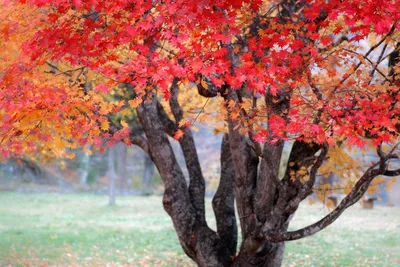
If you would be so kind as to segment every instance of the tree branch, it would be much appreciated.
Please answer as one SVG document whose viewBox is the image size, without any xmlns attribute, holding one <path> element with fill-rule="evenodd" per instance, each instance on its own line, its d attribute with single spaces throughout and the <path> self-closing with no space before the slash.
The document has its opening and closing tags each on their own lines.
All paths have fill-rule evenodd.
<svg viewBox="0 0 400 267">
<path fill-rule="evenodd" d="M 174 136 L 176 131 L 177 131 L 177 126 L 175 122 L 169 118 L 169 117 L 165 111 L 164 108 L 158 100 L 157 101 L 157 108 L 158 116 L 160 120 L 164 127 L 165 133 L 172 137 Z"/>
<path fill-rule="evenodd" d="M 131 143 L 139 147 L 147 154 L 149 154 L 149 148 L 147 139 L 145 137 L 138 135 L 131 135 L 130 138 Z"/>
<path fill-rule="evenodd" d="M 203 77 L 200 73 L 198 76 L 198 77 L 200 80 L 200 82 L 196 84 L 197 86 L 198 91 L 199 95 L 200 95 L 207 98 L 212 98 L 218 96 L 218 94 L 220 91 L 224 91 L 224 88 L 227 86 L 224 86 L 220 89 L 219 89 L 212 84 L 208 79 L 204 78 Z M 207 85 L 207 88 L 204 87 L 201 82 L 202 78 Z"/>
<path fill-rule="evenodd" d="M 191 131 L 189 128 L 185 130 L 185 134 L 178 140 L 181 148 L 183 152 L 190 180 L 189 187 L 189 192 L 190 198 L 193 204 L 196 209 L 197 217 L 200 222 L 205 224 L 205 207 L 204 203 L 205 191 L 205 181 L 202 172 L 193 136 Z M 170 104 L 171 110 L 175 118 L 176 122 L 182 121 L 183 117 L 183 112 L 178 101 L 179 88 L 178 87 L 178 79 L 174 77 L 171 87 L 171 98 L 169 102 Z"/>
<path fill-rule="evenodd" d="M 316 177 L 317 172 L 323 163 L 325 159 L 329 149 L 329 147 L 327 144 L 323 144 L 321 148 L 321 152 L 312 166 L 310 172 L 309 176 L 309 180 L 305 182 L 298 192 L 296 196 L 287 204 L 286 210 L 290 212 L 296 210 L 300 203 L 302 201 L 309 195 L 313 192 L 312 189 L 315 183 Z"/>
<path fill-rule="evenodd" d="M 225 242 L 232 256 L 236 254 L 237 238 L 237 228 L 234 204 L 235 196 L 235 172 L 229 145 L 229 135 L 225 134 L 222 141 L 221 148 L 221 172 L 219 185 L 216 193 L 213 199 L 212 203 L 217 225 L 217 233 Z"/>
<path fill-rule="evenodd" d="M 381 160 L 369 167 L 360 179 L 356 182 L 351 191 L 340 203 L 333 211 L 320 220 L 313 224 L 295 231 L 280 233 L 273 232 L 274 230 L 265 231 L 265 240 L 272 242 L 278 242 L 295 240 L 312 235 L 322 230 L 334 222 L 344 211 L 346 209 L 353 205 L 360 200 L 367 190 L 373 179 L 380 175 L 388 175 L 388 176 L 400 174 L 400 170 L 391 171 L 386 171 L 387 162 L 390 158 L 391 153 L 385 155 L 380 152 L 378 147 L 378 153 Z"/>
<path fill-rule="evenodd" d="M 144 101 L 137 109 L 138 116 L 145 132 L 149 145 L 150 154 L 162 177 L 165 188 L 163 200 L 163 204 L 165 209 L 172 219 L 183 248 L 188 256 L 195 259 L 196 255 L 193 246 L 188 240 L 187 236 L 193 235 L 196 222 L 196 213 L 190 199 L 185 178 L 181 169 L 177 162 L 176 158 L 165 132 L 164 126 L 159 117 L 156 99 L 154 95 L 151 100 Z"/>
<path fill-rule="evenodd" d="M 265 143 L 263 151 L 263 157 L 261 158 L 260 169 L 257 179 L 257 191 L 255 199 L 255 210 L 258 218 L 263 224 L 266 219 L 266 215 L 269 214 L 273 207 L 275 201 L 276 195 L 276 190 L 278 190 L 281 194 L 283 189 L 282 184 L 279 178 L 279 169 L 281 157 L 283 152 L 284 142 L 281 140 L 274 144 Z"/>
<path fill-rule="evenodd" d="M 258 164 L 258 158 L 257 156 L 251 147 L 247 142 L 245 136 L 241 134 L 236 124 L 237 122 L 231 119 L 231 114 L 228 108 L 228 117 L 229 139 L 231 153 L 236 176 L 236 198 L 237 208 L 240 219 L 243 237 L 244 241 L 254 229 L 255 225 L 254 210 L 254 206 L 253 202 L 255 194 Z M 228 94 L 226 97 L 227 100 L 232 100 L 238 103 L 237 95 L 233 90 L 229 90 Z"/>
</svg>

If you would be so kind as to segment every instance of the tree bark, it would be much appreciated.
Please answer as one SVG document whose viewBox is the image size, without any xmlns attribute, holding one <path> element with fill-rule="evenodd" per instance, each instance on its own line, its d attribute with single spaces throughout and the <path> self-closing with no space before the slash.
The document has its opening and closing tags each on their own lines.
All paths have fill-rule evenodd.
<svg viewBox="0 0 400 267">
<path fill-rule="evenodd" d="M 217 233 L 209 228 L 205 220 L 204 205 L 204 182 L 192 135 L 188 132 L 179 142 L 184 153 L 186 165 L 189 171 L 189 186 L 176 158 L 166 133 L 172 134 L 178 125 L 166 115 L 156 97 L 144 101 L 138 108 L 138 114 L 146 136 L 146 149 L 157 167 L 165 186 L 163 202 L 164 208 L 171 218 L 183 249 L 188 256 L 200 266 L 246 266 L 272 267 L 281 266 L 284 252 L 284 242 L 301 238 L 317 233 L 328 226 L 340 216 L 344 210 L 359 200 L 368 188 L 373 179 L 379 175 L 392 176 L 400 174 L 400 170 L 388 170 L 387 163 L 391 158 L 398 158 L 398 154 L 386 154 L 378 150 L 380 161 L 369 168 L 337 208 L 320 220 L 299 230 L 288 231 L 288 224 L 301 201 L 311 193 L 316 180 L 316 172 L 326 157 L 329 147 L 325 144 L 316 144 L 299 141 L 295 142 L 290 153 L 285 175 L 280 181 L 278 171 L 284 143 L 265 144 L 262 155 L 256 153 L 252 141 L 240 132 L 235 121 L 228 119 L 228 133 L 224 135 L 221 147 L 221 177 L 219 186 L 212 203 L 217 224 Z M 237 239 L 237 228 L 234 207 L 235 200 L 239 217 L 242 237 L 239 253 L 236 255 Z M 309 180 L 301 181 L 297 176 L 302 167 L 307 169 Z M 181 111 L 176 102 L 172 101 L 175 117 L 179 121 Z M 227 96 L 234 101 L 239 100 L 231 92 Z"/>
<path fill-rule="evenodd" d="M 222 141 L 221 150 L 221 174 L 219 186 L 212 202 L 214 212 L 216 217 L 217 229 L 217 233 L 224 241 L 228 249 L 231 256 L 235 256 L 237 247 L 237 228 L 234 204 L 235 196 L 235 174 L 229 144 L 229 135 L 225 134 Z"/>
<path fill-rule="evenodd" d="M 115 186 L 116 182 L 115 163 L 115 147 L 110 147 L 108 153 L 108 170 L 109 190 L 109 205 L 113 206 L 114 205 L 116 204 L 116 193 Z"/>
<path fill-rule="evenodd" d="M 151 195 L 152 193 L 152 178 L 154 174 L 154 164 L 149 156 L 145 155 L 144 162 L 144 168 L 142 180 L 142 193 L 146 195 Z"/>
<path fill-rule="evenodd" d="M 88 181 L 89 170 L 90 164 L 90 155 L 86 153 L 83 153 L 80 170 L 80 184 L 84 186 L 87 185 Z"/>
<path fill-rule="evenodd" d="M 118 182 L 118 190 L 120 194 L 124 194 L 127 188 L 127 179 L 126 166 L 127 148 L 126 144 L 122 142 L 116 144 L 116 149 L 117 167 L 116 172 L 117 170 Z"/>
<path fill-rule="evenodd" d="M 269 246 L 265 245 L 265 248 L 256 254 L 252 254 L 245 250 L 243 245 L 233 265 L 235 267 L 280 267 L 282 264 L 284 254 L 284 250 L 285 246 L 283 242 L 281 243 L 270 243 Z"/>
</svg>

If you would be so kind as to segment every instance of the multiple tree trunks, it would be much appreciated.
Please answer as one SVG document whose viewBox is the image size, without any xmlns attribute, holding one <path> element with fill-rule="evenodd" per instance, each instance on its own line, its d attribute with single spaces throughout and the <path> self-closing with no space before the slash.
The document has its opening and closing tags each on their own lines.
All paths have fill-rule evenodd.
<svg viewBox="0 0 400 267">
<path fill-rule="evenodd" d="M 191 131 L 187 128 L 179 143 L 184 155 L 189 175 L 189 185 L 187 185 L 184 175 L 175 157 L 167 136 L 173 136 L 178 128 L 178 123 L 184 116 L 178 101 L 178 82 L 176 78 L 171 87 L 170 107 L 175 120 L 170 119 L 155 96 L 150 97 L 139 106 L 138 113 L 146 138 L 141 137 L 138 143 L 149 155 L 157 167 L 165 185 L 164 204 L 165 209 L 171 217 L 182 247 L 187 255 L 200 266 L 281 266 L 284 252 L 285 242 L 302 238 L 317 233 L 331 224 L 349 207 L 360 200 L 375 177 L 379 175 L 394 176 L 399 174 L 400 170 L 387 170 L 389 159 L 396 158 L 397 154 L 383 153 L 379 145 L 377 152 L 380 161 L 369 167 L 354 185 L 350 193 L 338 203 L 333 211 L 317 222 L 296 231 L 288 231 L 289 221 L 296 211 L 300 203 L 312 193 L 318 170 L 326 158 L 329 148 L 326 143 L 320 144 L 297 140 L 293 144 L 283 178 L 279 179 L 279 168 L 283 151 L 283 140 L 272 144 L 267 142 L 262 147 L 253 140 L 251 134 L 245 135 L 238 130 L 236 123 L 228 113 L 228 132 L 224 134 L 221 149 L 221 170 L 219 187 L 212 202 L 217 224 L 217 231 L 210 230 L 205 219 L 204 197 L 205 193 L 205 183 Z M 232 101 L 238 106 L 246 94 L 245 90 L 234 90 L 225 85 L 220 89 L 210 86 L 206 88 L 198 83 L 198 94 L 208 98 L 221 94 L 227 102 Z M 271 114 L 285 114 L 289 108 L 290 96 L 278 100 L 266 93 L 265 102 L 270 109 Z M 240 223 L 242 241 L 237 252 L 238 233 L 237 218 Z M 300 178 L 305 168 L 309 179 L 303 182 Z M 235 214 L 235 201 L 239 219 Z M 240 116 L 248 116 L 244 110 Z"/>
<path fill-rule="evenodd" d="M 233 121 L 228 120 L 229 132 L 224 135 L 221 148 L 221 169 L 220 184 L 212 202 L 217 224 L 217 231 L 212 230 L 206 223 L 204 202 L 205 192 L 205 185 L 192 134 L 188 128 L 179 143 L 184 155 L 189 175 L 189 186 L 176 159 L 167 135 L 172 136 L 178 127 L 177 123 L 181 118 L 182 111 L 178 102 L 178 90 L 172 89 L 171 109 L 176 121 L 170 119 L 155 96 L 150 97 L 139 106 L 138 115 L 145 134 L 142 144 L 157 167 L 165 186 L 163 205 L 172 220 L 182 246 L 186 254 L 200 266 L 281 266 L 285 241 L 294 240 L 314 234 L 325 228 L 338 218 L 344 210 L 354 204 L 363 196 L 372 180 L 379 175 L 395 175 L 397 171 L 387 171 L 387 161 L 395 156 L 378 150 L 380 161 L 366 170 L 365 174 L 360 178 L 351 191 L 330 214 L 313 224 L 293 232 L 287 231 L 289 222 L 301 202 L 311 194 L 316 178 L 317 171 L 325 159 L 329 147 L 323 144 L 307 143 L 298 140 L 293 145 L 284 177 L 279 179 L 279 165 L 283 149 L 283 142 L 267 143 L 263 146 L 261 155 L 257 155 L 257 149 L 254 142 L 236 129 Z M 307 167 L 309 179 L 303 183 L 293 178 L 303 167 Z M 242 241 L 237 252 L 238 232 L 234 205 L 235 201 L 240 223 Z M 230 91 L 228 87 L 227 99 L 239 101 L 238 92 Z"/>
</svg>

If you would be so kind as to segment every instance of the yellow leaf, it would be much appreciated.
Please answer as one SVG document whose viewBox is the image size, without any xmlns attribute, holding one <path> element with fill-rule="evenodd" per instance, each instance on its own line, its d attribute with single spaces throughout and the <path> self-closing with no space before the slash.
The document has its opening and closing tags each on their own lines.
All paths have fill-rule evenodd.
<svg viewBox="0 0 400 267">
<path fill-rule="evenodd" d="M 103 131 L 107 131 L 109 128 L 109 122 L 105 120 L 105 122 L 104 120 L 101 124 L 101 128 Z"/>
<path fill-rule="evenodd" d="M 183 128 L 182 127 L 187 125 L 188 123 L 189 122 L 185 119 L 183 119 L 179 121 L 178 126 L 179 128 Z"/>
<path fill-rule="evenodd" d="M 124 120 L 120 120 L 122 121 L 120 122 L 124 129 L 125 128 L 129 128 L 129 126 Z"/>
<path fill-rule="evenodd" d="M 136 98 L 132 100 L 130 100 L 128 101 L 129 105 L 133 108 L 136 108 L 141 104 L 142 100 L 141 98 Z"/>
<path fill-rule="evenodd" d="M 205 88 L 206 89 L 208 89 L 208 85 L 202 78 L 201 81 L 201 86 Z"/>
<path fill-rule="evenodd" d="M 58 137 L 57 137 L 54 139 L 54 143 L 55 147 L 61 150 L 63 150 L 65 146 L 64 145 L 64 141 L 62 140 Z"/>
<path fill-rule="evenodd" d="M 124 110 L 121 110 L 120 114 L 122 115 L 126 115 L 124 116 L 129 115 L 132 113 L 131 110 L 127 109 L 122 109 Z"/>
</svg>

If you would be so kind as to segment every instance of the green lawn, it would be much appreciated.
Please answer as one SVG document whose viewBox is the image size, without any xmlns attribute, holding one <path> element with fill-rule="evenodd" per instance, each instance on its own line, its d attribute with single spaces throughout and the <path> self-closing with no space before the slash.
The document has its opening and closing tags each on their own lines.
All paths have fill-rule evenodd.
<svg viewBox="0 0 400 267">
<path fill-rule="evenodd" d="M 10 265 L 17 266 L 42 266 L 46 265 L 67 266 L 153 266 L 194 266 L 183 254 L 169 218 L 162 208 L 161 197 L 121 197 L 117 199 L 118 207 L 108 207 L 106 196 L 82 195 L 27 194 L 0 192 L 0 266 Z M 315 236 L 287 244 L 284 266 L 400 266 L 400 209 L 392 207 L 377 207 L 370 211 L 361 209 L 358 204 L 347 212 L 329 228 Z M 293 228 L 304 226 L 316 220 L 329 211 L 318 205 L 312 206 L 304 205 L 298 212 L 292 223 Z M 207 209 L 211 227 L 215 228 L 215 222 L 210 208 Z"/>
</svg>

